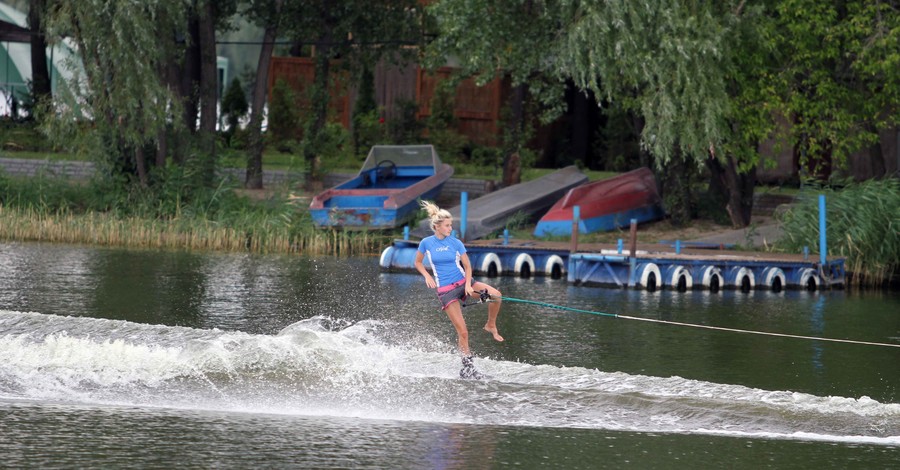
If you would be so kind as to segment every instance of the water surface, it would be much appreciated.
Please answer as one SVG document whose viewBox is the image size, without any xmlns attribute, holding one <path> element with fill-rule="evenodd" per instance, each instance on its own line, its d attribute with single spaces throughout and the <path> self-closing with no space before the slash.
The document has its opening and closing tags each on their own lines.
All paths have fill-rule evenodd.
<svg viewBox="0 0 900 470">
<path fill-rule="evenodd" d="M 845 468 L 884 468 L 895 463 L 900 440 L 900 349 L 723 332 L 622 319 L 506 301 L 498 326 L 508 341 L 498 344 L 480 329 L 486 317 L 484 305 L 466 308 L 477 366 L 493 378 L 487 381 L 459 381 L 453 329 L 418 274 L 381 272 L 375 258 L 320 258 L 122 250 L 36 244 L 0 244 L 0 419 L 5 424 L 0 449 L 9 466 L 261 466 L 423 468 L 557 467 L 561 468 L 726 466 L 732 468 L 839 466 Z M 577 287 L 553 279 L 489 279 L 509 297 L 581 310 L 730 328 L 900 344 L 900 297 L 894 293 L 649 292 Z"/>
</svg>

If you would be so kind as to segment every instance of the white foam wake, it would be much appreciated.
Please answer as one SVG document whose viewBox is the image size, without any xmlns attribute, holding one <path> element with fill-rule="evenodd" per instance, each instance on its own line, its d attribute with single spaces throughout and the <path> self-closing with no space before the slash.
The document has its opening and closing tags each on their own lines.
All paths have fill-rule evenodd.
<svg viewBox="0 0 900 470">
<path fill-rule="evenodd" d="M 273 335 L 138 324 L 130 322 L 0 311 L 0 395 L 10 400 L 67 401 L 254 412 L 461 423 L 586 428 L 648 432 L 692 433 L 900 445 L 900 404 L 878 402 L 869 398 L 823 397 L 789 391 L 772 391 L 672 377 L 664 378 L 478 358 L 478 367 L 495 378 L 485 382 L 459 380 L 456 376 L 459 365 L 451 346 L 423 337 L 399 342 L 386 339 L 390 326 L 373 320 L 350 324 L 321 316 L 298 322 Z"/>
</svg>

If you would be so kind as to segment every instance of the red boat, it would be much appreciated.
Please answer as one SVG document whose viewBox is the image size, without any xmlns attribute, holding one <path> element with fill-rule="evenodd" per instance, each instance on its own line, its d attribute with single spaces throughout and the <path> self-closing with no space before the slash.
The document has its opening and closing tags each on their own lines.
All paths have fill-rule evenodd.
<svg viewBox="0 0 900 470">
<path fill-rule="evenodd" d="M 534 232 L 534 236 L 571 236 L 574 207 L 579 206 L 579 233 L 587 233 L 613 230 L 617 228 L 629 226 L 632 219 L 636 219 L 639 223 L 660 219 L 665 215 L 660 205 L 661 201 L 653 173 L 647 168 L 641 168 L 614 177 L 587 183 L 572 189 L 549 210 L 539 221 Z"/>
</svg>

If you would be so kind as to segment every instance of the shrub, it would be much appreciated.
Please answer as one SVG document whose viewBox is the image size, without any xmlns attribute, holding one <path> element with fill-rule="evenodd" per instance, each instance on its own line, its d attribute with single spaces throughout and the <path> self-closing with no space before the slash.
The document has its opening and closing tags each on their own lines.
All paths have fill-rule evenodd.
<svg viewBox="0 0 900 470">
<path fill-rule="evenodd" d="M 354 115 L 354 142 L 355 152 L 360 161 L 366 157 L 370 148 L 374 145 L 388 143 L 387 131 L 385 121 L 379 114 L 378 110 L 373 110 L 366 113 Z"/>
<path fill-rule="evenodd" d="M 233 136 L 239 128 L 240 119 L 244 117 L 249 109 L 249 105 L 239 79 L 235 77 L 222 97 L 221 110 L 222 114 L 227 124 L 224 134 L 225 134 L 226 142 L 230 145 Z"/>
<path fill-rule="evenodd" d="M 395 103 L 395 109 L 398 110 L 398 116 L 388 120 L 388 136 L 392 143 L 399 145 L 418 144 L 422 142 L 421 134 L 422 132 L 422 124 L 417 120 L 418 105 L 414 100 L 402 99 L 398 99 Z"/>
<path fill-rule="evenodd" d="M 320 136 L 316 153 L 321 158 L 320 171 L 326 173 L 338 169 L 350 162 L 355 160 L 351 133 L 340 124 L 333 122 L 328 122 Z"/>
<path fill-rule="evenodd" d="M 282 147 L 287 143 L 294 140 L 298 134 L 299 116 L 297 109 L 296 97 L 293 91 L 285 81 L 278 79 L 272 90 L 272 96 L 268 116 L 268 131 L 270 138 L 270 142 L 277 147 Z"/>
<path fill-rule="evenodd" d="M 17 122 L 8 118 L 4 118 L 0 120 L 0 140 L 3 150 L 12 151 L 48 152 L 53 150 L 53 146 L 47 138 L 33 121 Z"/>
</svg>

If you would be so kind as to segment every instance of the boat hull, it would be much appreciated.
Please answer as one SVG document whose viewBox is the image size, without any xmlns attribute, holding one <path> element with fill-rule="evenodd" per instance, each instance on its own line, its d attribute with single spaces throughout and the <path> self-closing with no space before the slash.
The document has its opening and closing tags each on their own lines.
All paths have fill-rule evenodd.
<svg viewBox="0 0 900 470">
<path fill-rule="evenodd" d="M 629 226 L 632 218 L 638 223 L 642 223 L 661 219 L 666 213 L 657 205 L 651 205 L 611 214 L 585 219 L 579 219 L 578 229 L 579 233 L 587 233 L 609 231 Z M 572 232 L 572 220 L 542 221 L 537 224 L 534 234 L 539 237 L 548 236 L 570 236 Z"/>
<path fill-rule="evenodd" d="M 505 187 L 468 202 L 465 224 L 462 218 L 462 204 L 448 209 L 454 220 L 454 226 L 460 229 L 460 237 L 467 241 L 485 237 L 503 229 L 511 218 L 520 216 L 535 217 L 546 210 L 569 190 L 587 182 L 589 178 L 574 166 L 569 166 L 537 179 Z M 422 219 L 412 235 L 424 237 L 432 233 L 429 219 Z"/>
<path fill-rule="evenodd" d="M 643 168 L 614 177 L 589 183 L 572 189 L 540 219 L 533 234 L 538 237 L 559 236 L 571 236 L 574 216 L 574 207 L 579 206 L 578 233 L 588 233 L 613 230 L 629 226 L 632 219 L 640 223 L 661 219 L 665 215 L 660 204 L 660 199 L 653 174 L 649 169 Z"/>
<path fill-rule="evenodd" d="M 407 198 L 407 203 L 397 204 L 391 193 L 385 192 L 373 194 L 361 190 L 331 196 L 330 203 L 323 204 L 321 208 L 309 209 L 315 225 L 322 227 L 373 229 L 381 229 L 394 228 L 411 218 L 418 210 L 417 199 L 435 199 L 440 193 L 446 180 L 442 181 L 422 181 L 431 188 L 420 193 L 414 198 Z"/>
<path fill-rule="evenodd" d="M 414 146 L 374 146 L 358 175 L 316 195 L 311 202 L 309 210 L 314 224 L 320 227 L 355 229 L 386 229 L 396 227 L 414 216 L 418 209 L 418 199 L 435 199 L 454 172 L 452 167 L 439 161 L 432 145 Z"/>
</svg>

